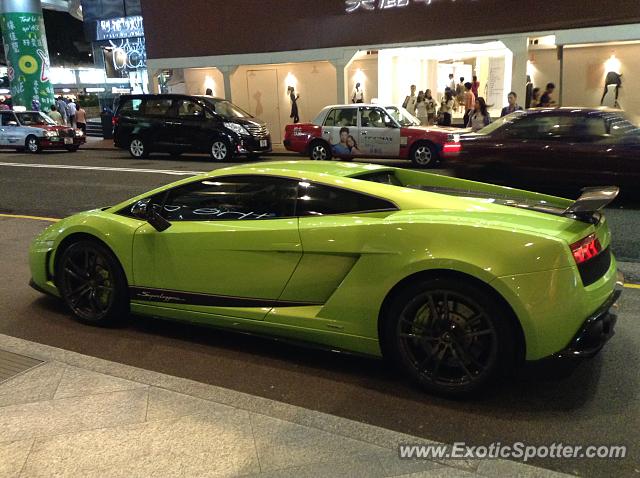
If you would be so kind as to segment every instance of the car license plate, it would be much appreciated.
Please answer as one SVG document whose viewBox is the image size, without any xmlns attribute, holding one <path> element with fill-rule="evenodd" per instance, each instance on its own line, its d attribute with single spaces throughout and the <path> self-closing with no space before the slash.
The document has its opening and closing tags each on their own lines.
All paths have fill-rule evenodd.
<svg viewBox="0 0 640 478">
<path fill-rule="evenodd" d="M 265 139 L 261 140 L 260 141 L 260 147 L 262 148 L 266 148 L 268 145 L 268 141 Z"/>
<path fill-rule="evenodd" d="M 64 144 L 73 144 L 73 138 L 64 138 Z"/>
</svg>

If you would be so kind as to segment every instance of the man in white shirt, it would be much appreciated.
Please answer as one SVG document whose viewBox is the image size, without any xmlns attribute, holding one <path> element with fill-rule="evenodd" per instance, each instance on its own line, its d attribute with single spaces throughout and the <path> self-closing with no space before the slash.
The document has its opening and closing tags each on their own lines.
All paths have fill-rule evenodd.
<svg viewBox="0 0 640 478">
<path fill-rule="evenodd" d="M 67 105 L 67 110 L 69 118 L 69 122 L 72 127 L 75 128 L 76 126 L 76 118 L 77 106 L 72 98 Z"/>
<path fill-rule="evenodd" d="M 403 106 L 408 112 L 415 116 L 417 102 L 416 89 L 417 89 L 416 85 L 411 85 L 410 91 L 411 91 L 410 95 L 406 97 Z"/>
<path fill-rule="evenodd" d="M 449 74 L 449 82 L 448 87 L 450 88 L 452 95 L 454 95 L 455 97 L 456 84 L 453 73 Z"/>
</svg>

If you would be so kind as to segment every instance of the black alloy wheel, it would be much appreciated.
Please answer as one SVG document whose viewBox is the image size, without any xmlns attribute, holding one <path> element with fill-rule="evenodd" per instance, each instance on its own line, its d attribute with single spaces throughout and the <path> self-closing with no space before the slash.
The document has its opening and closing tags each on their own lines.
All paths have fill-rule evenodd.
<svg viewBox="0 0 640 478">
<path fill-rule="evenodd" d="M 504 368 L 510 357 L 515 357 L 510 324 L 502 306 L 473 285 L 448 279 L 433 279 L 414 285 L 396 297 L 383 323 L 383 348 L 409 376 L 427 390 L 449 396 L 460 396 L 469 394 L 479 389 Z"/>
<path fill-rule="evenodd" d="M 118 261 L 107 248 L 96 242 L 88 240 L 83 240 L 72 244 L 63 251 L 61 257 L 57 260 L 56 273 L 56 284 L 62 297 L 77 319 L 83 322 L 94 325 L 109 325 L 123 321 L 128 314 L 128 300 L 126 279 Z"/>
</svg>

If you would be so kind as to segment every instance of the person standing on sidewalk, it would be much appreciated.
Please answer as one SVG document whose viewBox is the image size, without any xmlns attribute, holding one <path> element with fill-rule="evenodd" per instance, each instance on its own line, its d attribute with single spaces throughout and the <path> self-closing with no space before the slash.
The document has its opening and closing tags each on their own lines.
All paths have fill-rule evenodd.
<svg viewBox="0 0 640 478">
<path fill-rule="evenodd" d="M 472 91 L 472 82 L 468 82 L 464 84 L 465 90 L 463 100 L 464 104 L 464 108 L 465 112 L 463 120 L 464 128 L 469 122 L 469 117 L 471 113 L 475 108 L 476 102 L 476 98 Z"/>
<path fill-rule="evenodd" d="M 508 106 L 502 109 L 501 113 L 501 117 L 503 117 L 514 112 L 523 110 L 523 108 L 517 104 L 517 94 L 514 92 L 510 92 L 508 95 Z"/>
<path fill-rule="evenodd" d="M 67 113 L 67 106 L 65 101 L 63 97 L 61 95 L 56 102 L 56 109 L 60 114 L 62 118 L 62 125 L 66 125 L 68 116 Z"/>
<path fill-rule="evenodd" d="M 436 120 L 436 116 L 437 104 L 435 100 L 432 96 L 431 90 L 427 89 L 425 93 L 425 99 L 427 111 L 427 126 L 433 126 Z"/>
<path fill-rule="evenodd" d="M 411 85 L 410 90 L 410 94 L 405 99 L 402 106 L 413 115 L 417 114 L 416 113 L 416 106 L 417 102 L 416 89 L 417 89 L 416 85 Z"/>
<path fill-rule="evenodd" d="M 76 120 L 77 128 L 78 128 L 83 131 L 83 133 L 86 137 L 86 112 L 80 103 L 78 103 L 77 108 L 76 116 Z"/>
<path fill-rule="evenodd" d="M 70 99 L 69 103 L 67 105 L 68 118 L 69 120 L 69 125 L 73 127 L 74 128 L 76 128 L 76 118 L 77 106 L 73 99 Z"/>
</svg>

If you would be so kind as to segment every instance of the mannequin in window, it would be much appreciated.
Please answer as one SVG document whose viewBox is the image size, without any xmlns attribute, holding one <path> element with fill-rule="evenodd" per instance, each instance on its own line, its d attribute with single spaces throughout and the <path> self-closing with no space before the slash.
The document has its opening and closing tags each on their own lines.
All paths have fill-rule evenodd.
<svg viewBox="0 0 640 478">
<path fill-rule="evenodd" d="M 291 110 L 290 117 L 295 125 L 300 122 L 299 113 L 297 102 L 300 96 L 295 94 L 295 90 L 293 86 L 288 86 L 288 92 L 290 97 L 291 103 Z"/>
<path fill-rule="evenodd" d="M 600 105 L 602 106 L 607 95 L 609 91 L 609 86 L 615 86 L 615 99 L 614 106 L 619 108 L 618 100 L 619 94 L 619 90 L 622 85 L 622 75 L 613 71 L 607 73 L 605 81 L 604 91 L 602 96 Z"/>
</svg>

